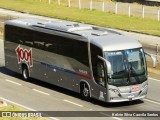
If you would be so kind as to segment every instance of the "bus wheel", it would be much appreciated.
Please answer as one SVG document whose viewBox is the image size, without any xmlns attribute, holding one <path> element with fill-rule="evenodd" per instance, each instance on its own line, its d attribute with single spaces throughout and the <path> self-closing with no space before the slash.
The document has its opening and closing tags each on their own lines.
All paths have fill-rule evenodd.
<svg viewBox="0 0 160 120">
<path fill-rule="evenodd" d="M 82 83 L 84 84 L 81 84 L 81 91 L 82 99 L 87 100 L 85 101 L 89 101 L 90 97 L 90 93 L 88 85 L 86 83 Z"/>
<path fill-rule="evenodd" d="M 29 71 L 27 67 L 25 66 L 23 66 L 22 71 L 23 79 L 27 81 L 28 79 L 29 81 Z"/>
</svg>

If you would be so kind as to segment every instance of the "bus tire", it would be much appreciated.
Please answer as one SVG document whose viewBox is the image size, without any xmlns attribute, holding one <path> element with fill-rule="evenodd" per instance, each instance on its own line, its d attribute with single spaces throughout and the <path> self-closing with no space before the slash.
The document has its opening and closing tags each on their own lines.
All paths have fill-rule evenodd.
<svg viewBox="0 0 160 120">
<path fill-rule="evenodd" d="M 27 67 L 28 66 L 23 66 L 22 69 L 22 75 L 24 80 L 28 81 L 29 79 L 29 71 Z"/>
<path fill-rule="evenodd" d="M 89 101 L 90 97 L 90 91 L 88 85 L 86 83 L 82 83 L 81 86 L 81 95 L 83 100 Z"/>
</svg>

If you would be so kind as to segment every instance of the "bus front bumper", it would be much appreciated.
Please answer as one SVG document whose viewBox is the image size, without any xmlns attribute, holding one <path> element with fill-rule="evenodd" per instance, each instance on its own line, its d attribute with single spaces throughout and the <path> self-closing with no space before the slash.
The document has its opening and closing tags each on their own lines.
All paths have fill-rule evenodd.
<svg viewBox="0 0 160 120">
<path fill-rule="evenodd" d="M 108 102 L 117 102 L 132 101 L 142 99 L 144 99 L 146 97 L 148 89 L 147 85 L 144 89 L 132 92 L 122 93 L 114 91 L 113 93 L 113 90 L 109 92 L 109 95 L 107 99 Z"/>
</svg>

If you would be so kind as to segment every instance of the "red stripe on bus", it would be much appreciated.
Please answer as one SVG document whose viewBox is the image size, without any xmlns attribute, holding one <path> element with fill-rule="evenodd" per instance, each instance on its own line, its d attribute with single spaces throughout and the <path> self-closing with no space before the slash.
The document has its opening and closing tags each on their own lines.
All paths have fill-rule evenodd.
<svg viewBox="0 0 160 120">
<path fill-rule="evenodd" d="M 80 73 L 76 73 L 76 75 L 86 78 L 91 79 L 93 77 Z"/>
</svg>

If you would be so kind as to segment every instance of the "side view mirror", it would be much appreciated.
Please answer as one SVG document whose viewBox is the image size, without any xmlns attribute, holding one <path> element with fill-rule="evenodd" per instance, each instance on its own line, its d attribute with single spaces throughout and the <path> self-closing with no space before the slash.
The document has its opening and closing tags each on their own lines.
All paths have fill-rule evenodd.
<svg viewBox="0 0 160 120">
<path fill-rule="evenodd" d="M 149 56 L 152 60 L 152 66 L 155 68 L 157 65 L 157 61 L 156 57 L 152 54 L 148 53 L 145 52 L 145 54 Z"/>
<path fill-rule="evenodd" d="M 107 67 L 107 72 L 108 74 L 112 74 L 112 71 L 110 62 L 108 61 L 104 58 L 100 56 L 98 56 L 98 58 L 105 62 L 105 63 Z"/>
</svg>

